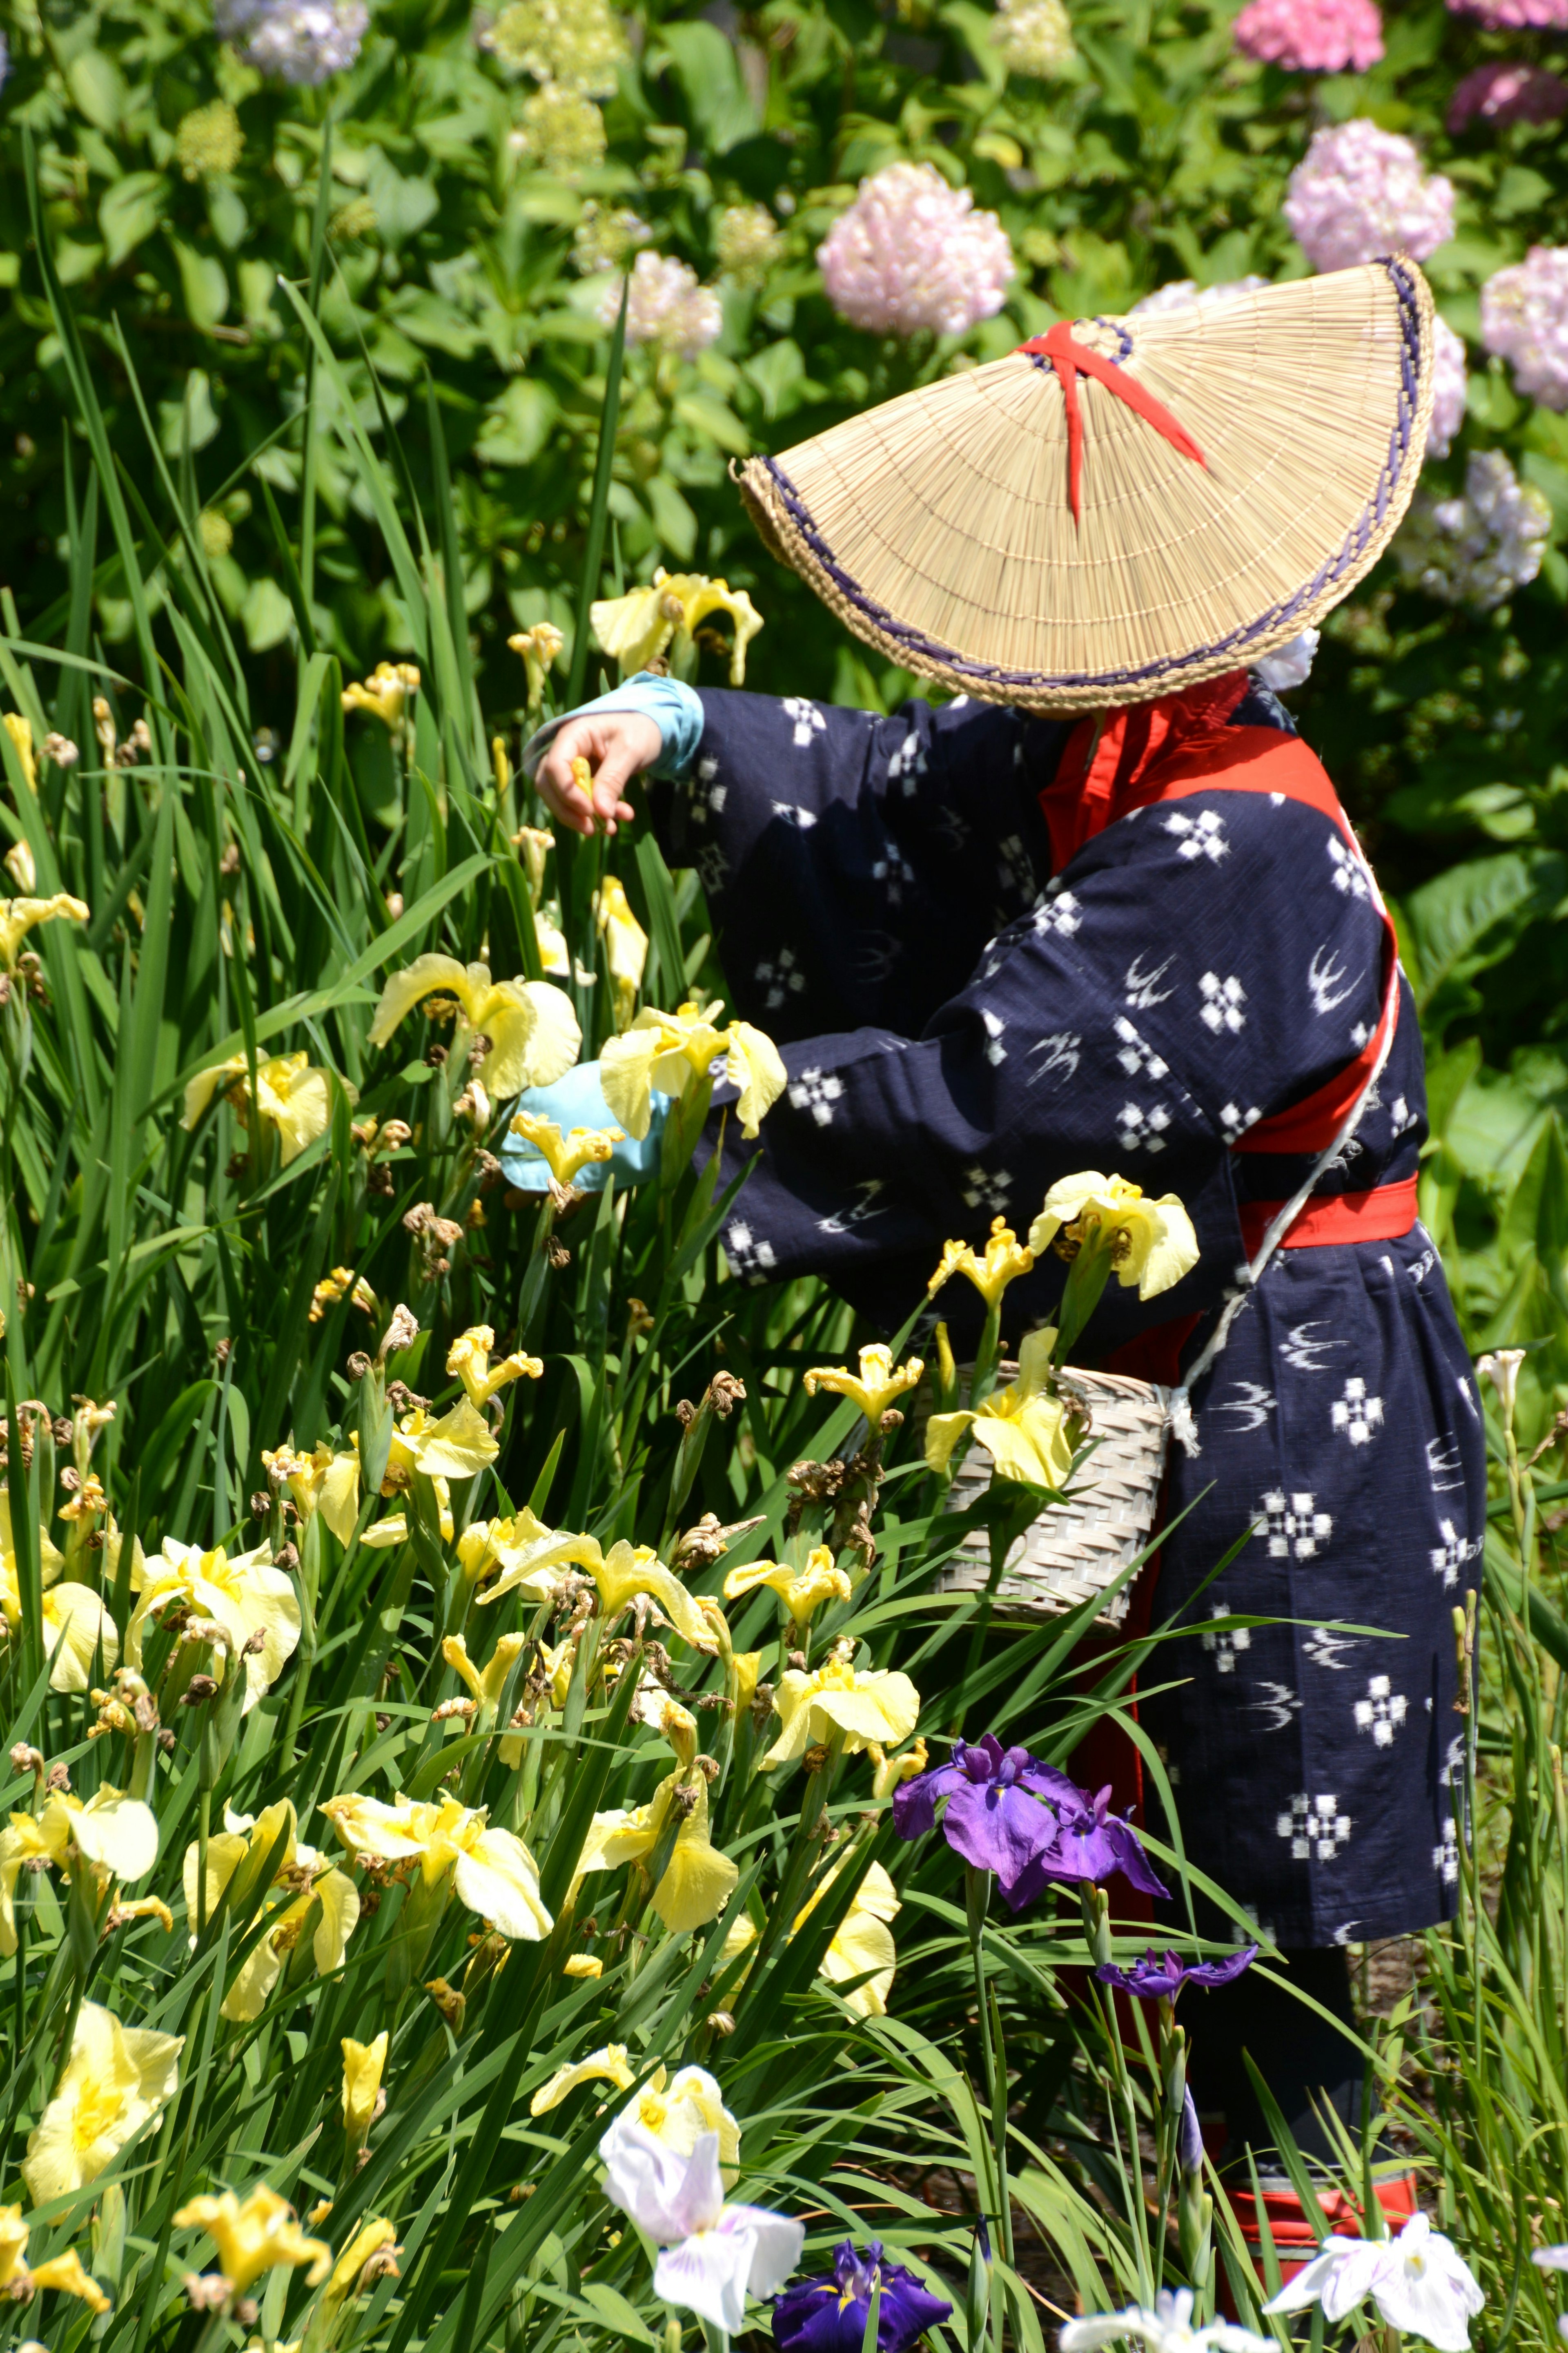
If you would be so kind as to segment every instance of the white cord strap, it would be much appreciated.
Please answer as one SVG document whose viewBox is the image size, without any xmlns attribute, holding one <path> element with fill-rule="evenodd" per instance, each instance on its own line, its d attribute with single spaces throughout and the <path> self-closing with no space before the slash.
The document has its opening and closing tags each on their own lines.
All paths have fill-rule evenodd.
<svg viewBox="0 0 1568 2353">
<path fill-rule="evenodd" d="M 1383 1039 L 1365 1085 L 1326 1150 L 1318 1158 L 1304 1183 L 1276 1214 L 1255 1257 L 1241 1269 L 1238 1286 L 1226 1302 L 1210 1339 L 1179 1387 L 1172 1394 L 1168 1409 L 1168 1426 L 1189 1458 L 1197 1456 L 1201 1450 L 1191 1404 L 1192 1392 L 1225 1349 L 1233 1322 L 1258 1286 L 1266 1269 L 1324 1175 L 1354 1134 L 1374 1094 L 1393 1045 L 1397 1022 L 1393 1017 L 1399 984 L 1399 965 L 1395 958 L 1391 973 L 1382 1021 Z M 1383 911 L 1374 880 L 1372 883 L 1374 903 Z"/>
</svg>

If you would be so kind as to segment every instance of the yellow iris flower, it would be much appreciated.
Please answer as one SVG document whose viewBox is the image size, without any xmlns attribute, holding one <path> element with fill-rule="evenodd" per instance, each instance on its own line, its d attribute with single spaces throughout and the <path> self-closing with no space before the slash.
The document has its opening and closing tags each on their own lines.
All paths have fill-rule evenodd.
<svg viewBox="0 0 1568 2353">
<path fill-rule="evenodd" d="M 956 1273 L 963 1273 L 972 1282 L 990 1310 L 997 1306 L 1007 1286 L 1017 1277 L 1031 1271 L 1034 1264 L 1033 1250 L 1019 1245 L 1014 1232 L 1000 1217 L 994 1219 L 983 1256 L 978 1256 L 969 1244 L 950 1240 L 945 1243 L 938 1267 L 928 1283 L 928 1295 L 932 1295 Z"/>
<path fill-rule="evenodd" d="M 360 2225 L 335 2263 L 322 2296 L 322 2309 L 330 2320 L 353 2295 L 368 2292 L 378 2277 L 398 2277 L 394 2258 L 403 2251 L 396 2242 L 395 2227 L 388 2217 L 372 2216 Z M 300 2348 L 279 2344 L 272 2353 L 300 2353 Z"/>
<path fill-rule="evenodd" d="M 278 1855 L 267 1887 L 252 1887 L 246 1913 L 253 1922 L 272 1887 L 287 1888 L 287 1899 L 271 1912 L 263 1934 L 250 1948 L 220 2008 L 225 2019 L 247 2022 L 261 2015 L 316 1905 L 311 1951 L 317 1975 L 326 1977 L 343 1966 L 347 1945 L 360 1920 L 360 1900 L 353 1881 L 336 1868 L 325 1868 L 316 1848 L 296 1842 L 294 1807 L 282 1799 L 254 1819 L 226 1811 L 224 1831 L 208 1838 L 204 1915 L 209 1919 L 240 1866 L 272 1854 L 280 1832 L 287 1831 L 287 1842 Z M 198 1916 L 199 1845 L 194 1841 L 186 1849 L 182 1871 L 187 1916 L 193 1932 Z"/>
<path fill-rule="evenodd" d="M 880 1863 L 870 1862 L 848 1909 L 818 1966 L 818 1975 L 835 1985 L 853 1987 L 843 1998 L 851 2012 L 863 2017 L 884 2016 L 896 1969 L 896 1948 L 889 1924 L 901 1907 L 890 1878 Z M 721 1966 L 747 1948 L 757 1938 L 755 1925 L 743 1913 L 728 1933 L 721 1952 Z M 822 1901 L 843 1866 L 830 1868 L 792 1925 L 792 1938 Z"/>
<path fill-rule="evenodd" d="M 518 1350 L 492 1365 L 490 1358 L 495 1344 L 495 1333 L 488 1324 L 469 1328 L 452 1342 L 447 1360 L 447 1372 L 460 1377 L 470 1403 L 477 1409 L 489 1401 L 502 1387 L 521 1377 L 537 1379 L 542 1376 L 543 1361 Z"/>
<path fill-rule="evenodd" d="M 132 1567 L 131 1585 L 140 1598 L 126 1631 L 125 1655 L 129 1664 L 140 1668 L 148 1624 L 171 1605 L 181 1603 L 223 1626 L 230 1637 L 231 1651 L 216 1651 L 210 1671 L 220 1683 L 253 1635 L 261 1634 L 261 1648 L 241 1659 L 247 1683 L 245 1709 L 247 1713 L 276 1680 L 299 1642 L 302 1622 L 300 1604 L 289 1575 L 273 1565 L 267 1545 L 230 1556 L 222 1546 L 208 1551 L 167 1536 L 159 1555 Z"/>
<path fill-rule="evenodd" d="M 219 2268 L 237 2298 L 266 2272 L 277 2266 L 307 2267 L 307 2285 L 314 2287 L 328 2276 L 331 2263 L 331 2250 L 324 2242 L 305 2235 L 287 2201 L 264 2185 L 258 2185 L 241 2202 L 232 2191 L 193 2199 L 174 2214 L 175 2226 L 200 2228 L 212 2238 L 217 2250 Z"/>
<path fill-rule="evenodd" d="M 812 1367 L 804 1374 L 804 1386 L 808 1395 L 815 1395 L 818 1388 L 851 1399 L 860 1410 L 873 1433 L 878 1430 L 883 1414 L 895 1405 L 900 1397 L 917 1387 L 924 1372 L 924 1360 L 910 1356 L 901 1366 L 894 1366 L 891 1350 L 883 1344 L 874 1344 L 860 1348 L 858 1377 L 850 1374 L 847 1367 Z"/>
<path fill-rule="evenodd" d="M 26 2302 L 37 2291 L 50 2290 L 72 2295 L 87 2303 L 96 2315 L 110 2310 L 110 2299 L 86 2271 L 74 2249 L 30 2266 L 25 2259 L 30 2227 L 23 2221 L 20 2204 L 0 2207 L 0 2301 Z"/>
<path fill-rule="evenodd" d="M 1048 1327 L 1027 1335 L 1019 1351 L 1019 1377 L 1012 1386 L 992 1392 L 977 1409 L 931 1416 L 927 1427 L 925 1458 L 931 1471 L 944 1472 L 957 1439 L 968 1429 L 992 1456 L 998 1475 L 1034 1485 L 1060 1489 L 1069 1474 L 1074 1449 L 1064 1405 L 1046 1386 L 1056 1332 Z"/>
<path fill-rule="evenodd" d="M 830 1549 L 821 1546 L 812 1548 L 805 1568 L 798 1570 L 763 1559 L 736 1567 L 727 1574 L 722 1589 L 726 1599 L 733 1600 L 763 1587 L 779 1595 L 795 1626 L 805 1626 L 820 1607 L 831 1600 L 848 1600 L 853 1590 L 848 1576 L 836 1565 Z"/>
<path fill-rule="evenodd" d="M 105 2007 L 83 2000 L 77 2014 L 70 2052 L 56 2090 L 30 2136 L 21 2173 L 35 2204 L 72 2192 L 98 2176 L 178 2090 L 177 2061 L 184 2038 L 124 2026 Z"/>
<path fill-rule="evenodd" d="M 540 1899 L 538 1867 L 528 1849 L 509 1831 L 489 1827 L 487 1810 L 465 1809 L 450 1797 L 439 1802 L 381 1801 L 356 1793 L 329 1799 L 321 1808 L 348 1852 L 388 1862 L 417 1859 L 424 1885 L 430 1890 L 450 1871 L 458 1898 L 503 1936 L 520 1941 L 538 1941 L 553 1927 L 553 1919 Z"/>
<path fill-rule="evenodd" d="M 736 1865 L 710 1842 L 707 1781 L 700 1774 L 684 1787 L 694 1793 L 690 1810 L 679 1825 L 666 1869 L 651 1896 L 654 1909 L 672 1934 L 683 1933 L 709 1924 L 723 1910 L 740 1877 Z M 634 1809 L 614 1809 L 594 1816 L 577 1866 L 580 1876 L 644 1859 L 658 1844 L 680 1776 L 679 1770 L 665 1778 L 646 1805 Z"/>
<path fill-rule="evenodd" d="M 485 1085 L 497 1100 L 514 1096 L 529 1087 L 552 1084 L 575 1064 L 581 1045 L 581 1030 L 569 996 L 551 983 L 516 980 L 492 981 L 489 966 L 477 963 L 466 966 L 446 955 L 427 953 L 386 980 L 368 1037 L 371 1046 L 385 1045 L 401 1022 L 424 998 L 437 993 L 456 998 L 469 1037 L 487 1036 L 491 1042 L 483 1065 Z"/>
<path fill-rule="evenodd" d="M 395 1424 L 380 1494 L 386 1499 L 407 1492 L 416 1470 L 430 1478 L 436 1493 L 441 1535 L 451 1542 L 454 1531 L 448 1480 L 474 1476 L 497 1458 L 499 1446 L 483 1419 L 466 1396 L 437 1418 L 417 1407 Z M 361 1508 L 357 1432 L 353 1434 L 349 1452 L 333 1458 L 322 1479 L 321 1509 L 333 1533 L 346 1544 Z M 384 1547 L 407 1540 L 407 1515 L 400 1512 L 371 1524 L 360 1540 L 370 1547 Z"/>
<path fill-rule="evenodd" d="M 492 1723 L 518 1657 L 530 1646 L 530 1636 L 514 1631 L 500 1637 L 491 1656 L 481 1670 L 470 1659 L 465 1639 L 461 1635 L 443 1638 L 442 1655 L 467 1685 L 478 1704 L 475 1730 L 487 1730 Z"/>
<path fill-rule="evenodd" d="M 548 621 L 542 621 L 508 638 L 508 647 L 523 659 L 527 672 L 526 706 L 531 712 L 540 702 L 547 674 L 563 649 L 565 638 L 559 628 Z"/>
<path fill-rule="evenodd" d="M 304 1050 L 257 1063 L 256 1104 L 261 1117 L 278 1130 L 281 1166 L 287 1166 L 326 1130 L 331 1117 L 331 1087 L 340 1086 L 351 1103 L 357 1102 L 357 1090 L 322 1067 L 311 1065 Z M 185 1090 L 182 1125 L 187 1131 L 195 1128 L 216 1092 L 226 1090 L 237 1107 L 251 1097 L 248 1065 L 243 1053 L 193 1076 Z"/>
<path fill-rule="evenodd" d="M 1113 1268 L 1122 1287 L 1138 1286 L 1141 1299 L 1150 1298 L 1174 1285 L 1196 1264 L 1200 1252 L 1192 1223 L 1178 1196 L 1145 1197 L 1139 1187 L 1117 1176 L 1089 1171 L 1059 1181 L 1047 1191 L 1042 1210 L 1030 1228 L 1029 1245 L 1037 1255 L 1061 1232 L 1083 1247 L 1102 1240 L 1111 1246 Z"/>
<path fill-rule="evenodd" d="M 590 615 L 594 635 L 602 649 L 617 660 L 624 673 L 644 670 L 668 652 L 678 666 L 692 654 L 697 628 L 704 619 L 720 611 L 729 615 L 734 628 L 729 676 L 731 686 L 743 683 L 747 646 L 764 624 L 744 591 L 731 592 L 723 579 L 697 575 L 668 575 L 660 567 L 651 583 L 618 598 L 594 602 Z"/>
<path fill-rule="evenodd" d="M 354 681 L 341 691 L 342 709 L 346 712 L 360 709 L 371 712 L 392 731 L 402 720 L 407 697 L 418 691 L 421 681 L 418 668 L 409 663 L 395 664 L 383 660 L 364 682 Z"/>
<path fill-rule="evenodd" d="M 105 1785 L 85 1801 L 69 1792 L 52 1792 L 39 1816 L 15 1811 L 0 1834 L 0 1955 L 8 1957 L 16 1953 L 15 1888 L 22 1868 L 89 1866 L 100 1883 L 138 1881 L 154 1867 L 158 1851 L 157 1821 L 148 1805 Z"/>
<path fill-rule="evenodd" d="M 380 2109 L 383 2076 L 389 2048 L 389 2031 L 384 2029 L 368 2045 L 348 2038 L 341 2039 L 343 2061 L 342 2103 L 345 2132 L 351 2149 L 361 2148 Z"/>
<path fill-rule="evenodd" d="M 113 1619 L 99 1593 L 79 1582 L 61 1578 L 66 1561 L 39 1523 L 37 1535 L 42 1592 L 43 1649 L 52 1660 L 50 1688 L 58 1692 L 85 1692 L 100 1671 L 106 1674 L 117 1664 L 120 1642 Z M 7 1639 L 14 1641 L 20 1635 L 22 1618 L 21 1593 L 8 1495 L 0 1490 L 0 1615 Z"/>
<path fill-rule="evenodd" d="M 86 903 L 61 892 L 45 899 L 26 896 L 0 901 L 0 963 L 7 972 L 15 970 L 23 940 L 34 927 L 51 920 L 68 920 L 78 923 L 89 922 L 90 912 Z"/>
<path fill-rule="evenodd" d="M 713 1634 L 696 1600 L 650 1548 L 618 1540 L 605 1555 L 597 1540 L 590 1535 L 548 1530 L 526 1508 L 510 1523 L 491 1523 L 491 1529 L 510 1527 L 513 1536 L 506 1543 L 492 1546 L 503 1572 L 476 1600 L 485 1606 L 519 1587 L 538 1600 L 553 1598 L 559 1570 L 571 1566 L 586 1570 L 597 1586 L 603 1619 L 612 1620 L 639 1595 L 649 1596 L 689 1642 L 708 1651 L 716 1648 Z"/>
<path fill-rule="evenodd" d="M 0 721 L 10 738 L 29 790 L 36 796 L 37 787 L 37 763 L 31 721 L 23 713 L 6 712 L 0 716 Z"/>
<path fill-rule="evenodd" d="M 913 1732 L 920 1710 L 920 1694 L 908 1676 L 895 1670 L 858 1670 L 835 1660 L 814 1671 L 788 1670 L 777 1685 L 773 1704 L 781 1721 L 781 1732 L 772 1749 L 760 1760 L 762 1770 L 799 1758 L 808 1747 L 827 1742 L 834 1734 L 842 1735 L 845 1752 L 852 1755 L 874 1742 L 883 1746 L 896 1745 Z"/>
<path fill-rule="evenodd" d="M 741 2132 L 736 2119 L 724 2105 L 719 2085 L 708 2071 L 697 2066 L 682 2067 L 668 2084 L 666 2071 L 661 2064 L 655 2069 L 630 2113 L 652 2134 L 678 2154 L 689 2157 L 704 2132 L 718 2134 L 721 2166 L 727 2168 L 738 2166 Z M 535 2118 L 554 2109 L 574 2090 L 590 2082 L 607 2082 L 622 2092 L 629 2091 L 637 2078 L 625 2045 L 608 2045 L 561 2068 L 531 2097 L 530 2113 Z"/>
<path fill-rule="evenodd" d="M 558 1186 L 570 1187 L 584 1166 L 609 1160 L 616 1144 L 624 1140 L 622 1130 L 574 1127 L 563 1134 L 556 1122 L 535 1113 L 520 1112 L 510 1120 L 511 1132 L 531 1144 L 542 1156 Z"/>
<path fill-rule="evenodd" d="M 605 942 L 607 964 L 615 994 L 615 1015 L 617 1030 L 624 1030 L 631 1018 L 634 1004 L 645 974 L 649 944 L 648 936 L 638 923 L 619 878 L 606 875 L 595 902 L 597 924 Z"/>
<path fill-rule="evenodd" d="M 785 1090 L 786 1073 L 773 1039 L 751 1025 L 737 1020 L 722 1030 L 713 1022 L 722 1005 L 716 999 L 705 1006 L 689 1000 L 671 1014 L 644 1007 L 623 1036 L 606 1040 L 601 1054 L 601 1082 L 607 1105 L 627 1134 L 639 1141 L 648 1134 L 653 1091 L 679 1097 L 706 1072 L 721 1051 L 725 1055 L 729 1079 L 740 1091 L 736 1108 L 745 1139 L 755 1138 L 761 1120 Z"/>
</svg>

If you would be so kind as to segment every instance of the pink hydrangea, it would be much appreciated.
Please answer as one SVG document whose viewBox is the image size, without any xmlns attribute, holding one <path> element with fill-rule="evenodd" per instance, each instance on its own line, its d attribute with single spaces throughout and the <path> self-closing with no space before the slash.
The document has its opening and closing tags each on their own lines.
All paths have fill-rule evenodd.
<svg viewBox="0 0 1568 2353">
<path fill-rule="evenodd" d="M 1516 389 L 1555 410 L 1568 409 L 1568 248 L 1534 246 L 1523 262 L 1497 272 L 1481 290 L 1481 338 L 1487 349 L 1506 358 L 1511 364 Z"/>
<path fill-rule="evenodd" d="M 1433 358 L 1434 400 L 1426 454 L 1439 459 L 1447 455 L 1462 424 L 1466 408 L 1467 383 L 1467 354 L 1464 341 L 1440 316 L 1434 319 L 1434 352 Z"/>
<path fill-rule="evenodd" d="M 1235 21 L 1233 31 L 1236 46 L 1245 56 L 1293 71 L 1365 71 L 1384 57 L 1382 17 L 1374 0 L 1250 0 Z"/>
<path fill-rule="evenodd" d="M 862 181 L 856 199 L 831 228 L 816 256 L 833 307 L 850 323 L 874 332 L 909 336 L 921 329 L 957 334 L 1000 310 L 1016 269 L 1008 238 L 994 213 L 973 211 L 971 192 L 952 188 L 933 165 L 897 163 Z"/>
<path fill-rule="evenodd" d="M 631 274 L 626 313 L 626 340 L 629 344 L 658 343 L 687 358 L 694 358 L 716 338 L 722 327 L 722 308 L 718 295 L 700 285 L 695 272 L 676 258 L 644 251 L 637 254 Z M 607 290 L 598 314 L 605 325 L 613 324 L 620 308 L 621 280 Z"/>
<path fill-rule="evenodd" d="M 1291 174 L 1283 207 L 1285 220 L 1319 271 L 1349 267 L 1401 249 L 1417 259 L 1425 259 L 1454 234 L 1454 189 L 1446 176 L 1424 174 L 1418 151 L 1407 138 L 1383 131 L 1370 120 L 1359 118 L 1315 132 L 1306 156 Z"/>
<path fill-rule="evenodd" d="M 1568 111 L 1568 83 L 1550 69 L 1524 63 L 1495 61 L 1477 68 L 1464 78 L 1453 92 L 1447 117 L 1448 131 L 1458 134 L 1476 117 L 1500 125 L 1520 121 L 1538 124 L 1554 121 Z"/>
<path fill-rule="evenodd" d="M 1568 0 L 1447 0 L 1451 12 L 1472 16 L 1490 30 L 1518 29 L 1568 30 Z"/>
</svg>

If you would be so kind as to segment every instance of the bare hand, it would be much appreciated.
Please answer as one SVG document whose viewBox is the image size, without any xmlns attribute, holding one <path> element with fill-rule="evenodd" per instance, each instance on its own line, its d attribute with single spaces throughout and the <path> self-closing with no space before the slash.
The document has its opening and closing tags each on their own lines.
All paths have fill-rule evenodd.
<svg viewBox="0 0 1568 2353">
<path fill-rule="evenodd" d="M 664 742 L 657 723 L 644 713 L 629 710 L 614 710 L 573 717 L 563 724 L 541 759 L 535 776 L 536 786 L 556 818 L 572 830 L 591 837 L 601 824 L 608 836 L 616 834 L 617 820 L 631 820 L 635 811 L 620 795 L 632 777 L 657 761 Z M 593 775 L 590 794 L 573 776 L 573 761 L 584 760 Z"/>
</svg>

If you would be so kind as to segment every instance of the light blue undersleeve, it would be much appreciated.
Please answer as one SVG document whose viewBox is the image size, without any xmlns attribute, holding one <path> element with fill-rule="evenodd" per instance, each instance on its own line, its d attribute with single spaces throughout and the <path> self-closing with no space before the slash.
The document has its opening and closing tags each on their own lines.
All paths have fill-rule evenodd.
<svg viewBox="0 0 1568 2353">
<path fill-rule="evenodd" d="M 623 710 L 639 712 L 651 718 L 660 730 L 664 748 L 651 773 L 676 782 L 688 775 L 704 728 L 704 715 L 700 699 L 692 688 L 676 680 L 645 671 L 636 674 L 607 693 L 554 719 L 535 733 L 522 750 L 521 765 L 531 780 L 542 754 L 566 721 L 587 712 Z"/>
</svg>

